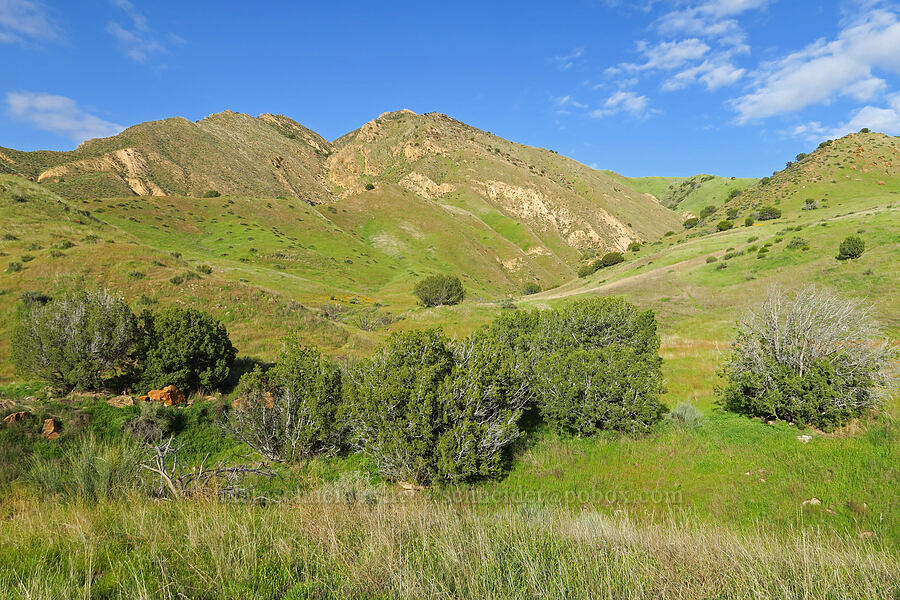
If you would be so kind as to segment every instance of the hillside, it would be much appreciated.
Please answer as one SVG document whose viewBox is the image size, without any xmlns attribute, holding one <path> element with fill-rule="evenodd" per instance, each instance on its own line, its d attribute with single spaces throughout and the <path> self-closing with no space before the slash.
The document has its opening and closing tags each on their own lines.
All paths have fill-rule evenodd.
<svg viewBox="0 0 900 600">
<path fill-rule="evenodd" d="M 757 183 L 759 179 L 751 178 L 724 177 L 705 174 L 700 174 L 689 177 L 625 177 L 610 171 L 606 171 L 612 178 L 617 178 L 625 185 L 635 190 L 652 195 L 665 206 L 685 216 L 696 216 L 705 206 L 719 206 L 726 202 L 734 191 L 742 191 Z"/>
</svg>

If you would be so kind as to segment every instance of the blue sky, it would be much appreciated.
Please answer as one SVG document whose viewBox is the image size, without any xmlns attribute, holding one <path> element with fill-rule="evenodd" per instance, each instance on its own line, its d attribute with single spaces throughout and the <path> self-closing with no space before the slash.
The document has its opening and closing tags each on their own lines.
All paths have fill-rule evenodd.
<svg viewBox="0 0 900 600">
<path fill-rule="evenodd" d="M 443 3 L 272 2 L 96 0 L 65 1 L 0 0 L 0 145 L 21 149 L 70 149 L 84 139 L 111 134 L 138 122 L 180 115 L 193 120 L 227 109 L 253 114 L 282 112 L 332 140 L 386 111 L 407 108 L 420 112 L 441 112 L 514 141 L 553 149 L 590 165 L 632 175 L 688 175 L 701 172 L 741 176 L 764 176 L 824 139 L 866 127 L 900 136 L 900 5 L 876 0 L 813 2 L 781 0 L 607 0 L 564 2 L 465 2 Z"/>
</svg>

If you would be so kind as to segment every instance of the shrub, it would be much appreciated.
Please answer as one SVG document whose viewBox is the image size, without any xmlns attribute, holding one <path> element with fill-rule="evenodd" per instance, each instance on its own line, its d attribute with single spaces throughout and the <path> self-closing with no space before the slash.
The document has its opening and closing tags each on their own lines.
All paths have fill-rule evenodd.
<svg viewBox="0 0 900 600">
<path fill-rule="evenodd" d="M 213 270 L 211 266 L 205 264 L 201 264 L 196 266 L 196 270 L 201 273 L 207 275 L 212 274 Z"/>
<path fill-rule="evenodd" d="M 529 282 L 524 285 L 522 290 L 524 295 L 532 295 L 541 292 L 542 288 L 538 283 L 534 282 Z"/>
<path fill-rule="evenodd" d="M 7 266 L 6 272 L 10 273 L 14 273 L 22 271 L 23 267 L 22 262 L 10 261 Z"/>
<path fill-rule="evenodd" d="M 365 190 L 370 191 L 374 189 L 375 187 L 374 183 L 368 182 L 364 185 Z"/>
<path fill-rule="evenodd" d="M 122 299 L 105 290 L 93 292 L 75 292 L 44 302 L 24 301 L 19 311 L 19 320 L 12 337 L 12 359 L 20 373 L 38 377 L 59 388 L 96 390 L 127 376 L 133 368 L 140 336 L 136 317 Z"/>
<path fill-rule="evenodd" d="M 156 313 L 144 312 L 141 316 L 141 327 L 146 340 L 141 363 L 142 368 L 141 385 L 146 388 L 159 388 L 173 384 L 184 391 L 203 389 L 208 390 L 218 389 L 227 379 L 236 353 L 224 325 L 206 313 L 191 308 L 171 308 Z"/>
<path fill-rule="evenodd" d="M 633 241 L 628 245 L 627 250 L 631 252 L 638 252 L 642 249 L 642 245 L 641 243 L 637 241 Z"/>
<path fill-rule="evenodd" d="M 809 243 L 804 239 L 799 237 L 795 237 L 790 240 L 786 246 L 786 249 L 797 249 L 805 251 L 810 249 Z"/>
<path fill-rule="evenodd" d="M 836 258 L 839 260 L 855 259 L 860 257 L 863 253 L 865 249 L 865 242 L 860 236 L 852 235 L 844 239 L 841 243 L 839 248 L 839 252 Z"/>
<path fill-rule="evenodd" d="M 284 340 L 282 353 L 274 365 L 266 371 L 257 369 L 242 376 L 237 389 L 238 405 L 228 416 L 228 427 L 233 434 L 269 460 L 282 461 L 296 461 L 335 451 L 342 445 L 342 433 L 336 417 L 341 403 L 341 374 L 339 368 L 313 348 L 305 347 L 296 335 Z"/>
<path fill-rule="evenodd" d="M 436 480 L 463 481 L 479 477 L 495 477 L 501 473 L 506 449 L 519 435 L 518 422 L 525 400 L 521 387 L 509 384 L 517 379 L 509 349 L 487 330 L 478 331 L 454 350 L 438 330 L 427 330 L 395 334 L 372 359 L 358 364 L 349 370 L 345 387 L 346 421 L 351 424 L 353 443 L 372 459 L 382 476 L 426 484 Z"/>
<path fill-rule="evenodd" d="M 717 260 L 718 260 L 716 256 L 708 256 L 706 259 L 706 263 L 708 264 L 717 262 Z"/>
<path fill-rule="evenodd" d="M 868 128 L 862 128 L 859 133 L 861 133 L 865 134 L 870 133 L 870 129 Z"/>
<path fill-rule="evenodd" d="M 755 221 L 754 217 L 749 216 L 744 219 L 744 226 L 746 227 L 750 227 L 754 225 Z"/>
<path fill-rule="evenodd" d="M 735 208 L 731 208 L 727 210 L 726 215 L 729 220 L 732 220 L 737 218 L 740 212 L 739 209 Z"/>
<path fill-rule="evenodd" d="M 718 231 L 725 231 L 730 230 L 733 226 L 733 222 L 729 220 L 723 220 L 718 222 L 716 227 Z"/>
<path fill-rule="evenodd" d="M 221 195 L 219 191 L 215 190 L 208 190 L 203 194 L 203 198 L 211 198 L 220 197 Z"/>
<path fill-rule="evenodd" d="M 611 266 L 623 262 L 625 259 L 623 254 L 619 252 L 609 252 L 604 255 L 600 260 L 602 266 L 605 267 Z"/>
<path fill-rule="evenodd" d="M 762 304 L 748 313 L 738 327 L 730 358 L 720 372 L 727 384 L 718 391 L 724 404 L 729 410 L 766 419 L 779 419 L 826 428 L 842 425 L 850 419 L 879 404 L 878 387 L 885 382 L 885 370 L 894 352 L 886 340 L 872 341 L 881 334 L 867 307 L 859 303 L 810 286 L 790 296 L 774 288 Z"/>
<path fill-rule="evenodd" d="M 727 268 L 728 266 L 728 264 L 724 262 L 718 263 L 715 269 L 718 270 L 723 270 Z"/>
<path fill-rule="evenodd" d="M 692 404 L 687 402 L 679 401 L 676 406 L 667 416 L 672 423 L 680 427 L 689 428 L 699 428 L 704 424 L 705 420 L 701 411 Z"/>
<path fill-rule="evenodd" d="M 741 195 L 742 191 L 738 189 L 731 189 L 727 196 L 727 200 L 731 200 Z"/>
<path fill-rule="evenodd" d="M 581 265 L 578 270 L 577 274 L 579 278 L 587 277 L 591 275 L 600 269 L 603 265 L 599 259 L 589 263 Z"/>
<path fill-rule="evenodd" d="M 438 274 L 429 276 L 417 283 L 414 288 L 414 293 L 419 299 L 422 304 L 427 307 L 443 305 L 452 305 L 459 304 L 465 298 L 465 291 L 459 278 L 452 275 L 446 275 Z"/>
<path fill-rule="evenodd" d="M 814 210 L 818 209 L 818 204 L 815 199 L 807 198 L 804 203 L 803 210 Z"/>
<path fill-rule="evenodd" d="M 711 205 L 707 205 L 700 210 L 699 214 L 700 218 L 705 218 L 715 213 L 716 207 Z"/>
<path fill-rule="evenodd" d="M 697 217 L 690 217 L 683 222 L 683 227 L 686 229 L 690 229 L 694 227 L 699 223 L 700 219 Z"/>
<path fill-rule="evenodd" d="M 759 209 L 757 213 L 758 219 L 762 221 L 767 220 L 771 220 L 780 218 L 782 214 L 780 210 L 774 207 L 768 206 L 764 206 Z"/>
</svg>

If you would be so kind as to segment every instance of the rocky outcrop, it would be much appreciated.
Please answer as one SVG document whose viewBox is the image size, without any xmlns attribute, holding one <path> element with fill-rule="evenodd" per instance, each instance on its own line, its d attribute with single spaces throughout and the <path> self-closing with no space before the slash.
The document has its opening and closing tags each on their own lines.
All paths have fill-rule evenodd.
<svg viewBox="0 0 900 600">
<path fill-rule="evenodd" d="M 41 432 L 41 436 L 48 440 L 54 440 L 58 438 L 62 430 L 62 423 L 56 419 L 51 417 L 45 420 Z"/>
<path fill-rule="evenodd" d="M 27 417 L 31 416 L 31 413 L 27 411 L 18 411 L 8 415 L 2 419 L 2 424 L 5 426 L 10 426 L 10 425 L 24 421 Z"/>
<path fill-rule="evenodd" d="M 135 402 L 133 397 L 129 395 L 121 395 L 106 400 L 107 404 L 113 407 L 119 408 L 123 408 L 133 406 Z"/>
<path fill-rule="evenodd" d="M 168 406 L 178 406 L 186 404 L 185 394 L 173 385 L 169 385 L 161 389 L 149 391 L 146 397 L 148 401 L 156 402 Z"/>
</svg>

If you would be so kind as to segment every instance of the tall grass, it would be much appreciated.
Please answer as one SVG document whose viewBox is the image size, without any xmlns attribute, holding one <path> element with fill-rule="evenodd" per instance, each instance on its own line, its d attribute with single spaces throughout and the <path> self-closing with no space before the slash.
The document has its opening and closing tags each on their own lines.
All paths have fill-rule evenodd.
<svg viewBox="0 0 900 600">
<path fill-rule="evenodd" d="M 318 496 L 266 507 L 206 502 L 156 503 L 138 499 L 106 501 L 92 507 L 83 503 L 55 504 L 22 497 L 7 501 L 6 509 L 16 516 L 4 523 L 0 550 L 0 587 L 10 599 L 75 598 L 542 598 L 649 598 L 785 598 L 895 598 L 900 592 L 900 561 L 871 540 L 828 537 L 799 532 L 738 534 L 678 516 L 654 525 L 639 524 L 624 514 L 611 515 L 560 509 L 517 508 L 489 509 L 431 502 L 421 497 L 395 502 L 317 502 Z"/>
<path fill-rule="evenodd" d="M 113 442 L 98 441 L 92 434 L 85 434 L 74 443 L 67 446 L 61 458 L 48 458 L 38 454 L 30 456 L 28 478 L 40 489 L 46 493 L 72 499 L 95 501 L 118 497 L 145 487 L 145 477 L 140 465 L 146 455 L 146 449 L 130 435 Z"/>
</svg>

